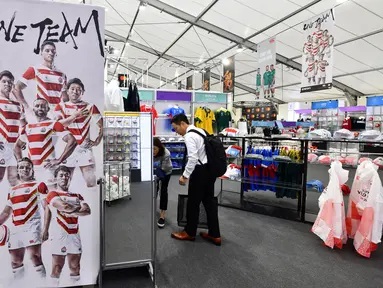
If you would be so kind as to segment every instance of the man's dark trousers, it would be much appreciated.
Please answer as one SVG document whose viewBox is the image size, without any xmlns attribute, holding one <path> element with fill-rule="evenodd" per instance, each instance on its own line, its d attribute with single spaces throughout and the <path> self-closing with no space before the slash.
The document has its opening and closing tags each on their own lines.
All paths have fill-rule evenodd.
<svg viewBox="0 0 383 288">
<path fill-rule="evenodd" d="M 205 163 L 204 165 L 196 165 L 194 170 L 189 179 L 187 210 L 187 223 L 185 230 L 189 236 L 195 237 L 199 220 L 200 204 L 202 202 L 205 208 L 207 216 L 209 235 L 215 238 L 220 238 L 220 233 L 218 217 L 218 209 L 217 204 L 214 200 L 214 190 L 215 178 L 210 177 Z"/>
</svg>

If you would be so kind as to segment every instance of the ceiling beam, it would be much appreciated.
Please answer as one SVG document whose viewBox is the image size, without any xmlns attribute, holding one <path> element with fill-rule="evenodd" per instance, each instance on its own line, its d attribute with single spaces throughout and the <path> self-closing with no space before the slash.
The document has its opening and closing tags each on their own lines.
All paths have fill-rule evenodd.
<svg viewBox="0 0 383 288">
<path fill-rule="evenodd" d="M 198 27 L 232 42 L 237 43 L 199 64 L 196 67 L 200 66 L 218 57 L 236 47 L 237 44 L 241 44 L 245 47 L 253 51 L 257 50 L 257 44 L 248 40 L 262 33 L 276 25 L 279 24 L 305 10 L 321 1 L 322 0 L 316 0 L 311 2 L 268 26 L 245 38 L 243 38 L 237 35 L 205 21 L 201 20 L 196 21 L 194 16 L 171 6 L 158 0 L 145 0 L 147 4 L 157 9 L 181 20 L 186 21 Z M 280 63 L 293 68 L 299 71 L 302 69 L 301 64 L 290 59 L 280 54 L 276 54 L 276 61 Z M 351 93 L 356 96 L 360 96 L 364 94 L 338 81 L 333 81 L 333 86 L 345 92 Z M 190 70 L 180 75 L 182 76 L 187 74 Z"/>
<path fill-rule="evenodd" d="M 130 37 L 133 30 L 134 25 L 136 21 L 140 10 L 141 3 L 140 1 L 138 8 L 137 6 L 136 12 L 134 18 L 132 22 L 132 24 L 130 24 L 130 27 L 128 35 L 126 38 L 125 43 L 129 40 L 129 36 Z M 125 44 L 121 50 L 120 55 L 118 59 L 120 61 L 124 53 L 126 46 Z M 115 75 L 116 73 L 118 68 L 119 62 L 116 65 L 114 72 Z M 113 9 L 115 9 L 114 6 L 113 7 L 112 5 Z"/>
<path fill-rule="evenodd" d="M 128 42 L 130 46 L 138 49 L 150 54 L 157 56 L 161 53 L 160 52 L 150 47 L 148 47 L 140 43 L 134 41 L 128 38 Z M 186 66 L 184 61 L 172 56 L 165 54 L 161 57 L 164 59 L 173 62 L 182 66 Z M 121 42 L 125 41 L 125 38 L 117 34 L 107 30 L 105 30 L 105 35 L 117 41 L 121 41 Z M 241 89 L 250 93 L 255 94 L 256 90 L 252 88 L 240 83 L 235 80 L 235 86 Z M 211 77 L 214 79 L 221 80 L 223 77 L 215 73 L 211 72 Z M 187 68 L 198 70 L 198 67 L 189 63 L 187 63 L 186 69 Z M 160 76 L 149 71 L 149 77 L 151 73 L 152 74 L 157 76 L 150 77 L 160 79 Z M 169 83 L 174 82 L 174 79 L 169 80 Z M 129 64 L 129 68 L 133 67 Z M 140 68 L 139 72 L 143 71 Z M 161 79 L 165 79 L 163 76 Z"/>
</svg>

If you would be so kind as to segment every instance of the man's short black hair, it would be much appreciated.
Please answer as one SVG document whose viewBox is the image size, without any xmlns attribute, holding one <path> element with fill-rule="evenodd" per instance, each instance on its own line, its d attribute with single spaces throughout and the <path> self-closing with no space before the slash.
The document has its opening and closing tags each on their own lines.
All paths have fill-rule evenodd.
<svg viewBox="0 0 383 288">
<path fill-rule="evenodd" d="M 71 174 L 71 172 L 69 168 L 65 166 L 62 165 L 58 167 L 54 172 L 54 177 L 57 178 L 58 173 L 61 171 Z"/>
<path fill-rule="evenodd" d="M 49 108 L 49 104 L 48 100 L 47 100 L 44 98 L 38 98 L 33 101 L 33 105 L 34 105 L 36 101 L 42 101 L 46 102 L 46 103 Z"/>
<path fill-rule="evenodd" d="M 78 78 L 72 78 L 74 79 L 70 79 L 67 85 L 67 89 L 69 90 L 69 89 L 72 84 L 76 84 L 80 86 L 84 92 L 85 90 L 84 85 L 82 81 Z"/>
<path fill-rule="evenodd" d="M 45 47 L 45 46 L 49 45 L 54 47 L 56 50 L 56 46 L 54 42 L 52 41 L 51 41 L 47 40 L 49 41 L 44 41 L 41 46 L 41 51 L 43 51 Z"/>
<path fill-rule="evenodd" d="M 178 114 L 176 115 L 172 118 L 171 123 L 175 123 L 176 125 L 180 125 L 182 121 L 183 122 L 184 122 L 188 125 L 189 125 L 189 121 L 186 115 L 182 113 L 183 114 Z"/>
<path fill-rule="evenodd" d="M 3 70 L 5 71 L 0 72 L 0 81 L 3 77 L 7 77 L 13 81 L 14 81 L 14 77 L 12 73 L 10 71 L 6 70 Z"/>
</svg>

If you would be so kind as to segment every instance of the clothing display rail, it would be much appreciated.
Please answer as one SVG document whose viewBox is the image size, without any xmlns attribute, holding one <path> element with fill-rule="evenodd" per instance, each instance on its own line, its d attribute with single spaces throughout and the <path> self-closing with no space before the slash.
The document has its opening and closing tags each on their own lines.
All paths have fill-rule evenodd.
<svg viewBox="0 0 383 288">
<path fill-rule="evenodd" d="M 233 137 L 221 136 L 226 149 L 228 164 L 227 172 L 219 179 L 218 205 L 293 220 L 305 222 L 314 222 L 319 211 L 318 204 L 318 199 L 328 182 L 328 170 L 332 162 L 340 161 L 345 169 L 350 170 L 350 179 L 352 179 L 358 165 L 363 161 L 367 160 L 371 161 L 380 167 L 378 171 L 379 175 L 383 176 L 383 152 L 364 152 L 363 147 L 372 147 L 379 149 L 383 147 L 383 142 L 336 139 L 316 139 L 278 138 L 254 136 Z M 318 149 L 312 143 L 323 143 L 329 146 L 328 150 Z M 359 147 L 363 149 L 356 151 Z"/>
</svg>

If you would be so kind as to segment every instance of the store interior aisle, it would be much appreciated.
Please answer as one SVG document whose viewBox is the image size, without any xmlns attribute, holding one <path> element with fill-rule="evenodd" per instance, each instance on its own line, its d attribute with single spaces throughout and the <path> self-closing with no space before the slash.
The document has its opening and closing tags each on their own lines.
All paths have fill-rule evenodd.
<svg viewBox="0 0 383 288">
<path fill-rule="evenodd" d="M 178 229 L 176 220 L 177 210 L 177 194 L 186 192 L 188 188 L 178 185 L 178 177 L 174 175 L 169 186 L 169 207 L 166 227 L 158 231 L 158 287 L 206 288 L 219 287 L 263 288 L 294 287 L 366 287 L 383 287 L 383 246 L 373 254 L 371 259 L 365 259 L 359 256 L 353 249 L 351 242 L 342 250 L 332 250 L 323 246 L 319 238 L 310 232 L 311 225 L 220 207 L 219 212 L 223 244 L 220 248 L 203 241 L 199 236 L 195 242 L 179 242 L 170 238 L 170 233 Z M 151 287 L 148 277 L 141 272 L 137 273 L 108 272 L 104 277 L 105 283 L 104 287 L 119 287 L 142 288 Z M 131 209 L 122 209 L 130 215 L 124 215 L 124 220 L 134 216 L 134 207 L 139 207 L 143 203 L 137 203 L 140 199 L 136 184 L 132 184 L 132 201 L 124 200 L 113 205 L 126 205 Z"/>
</svg>

